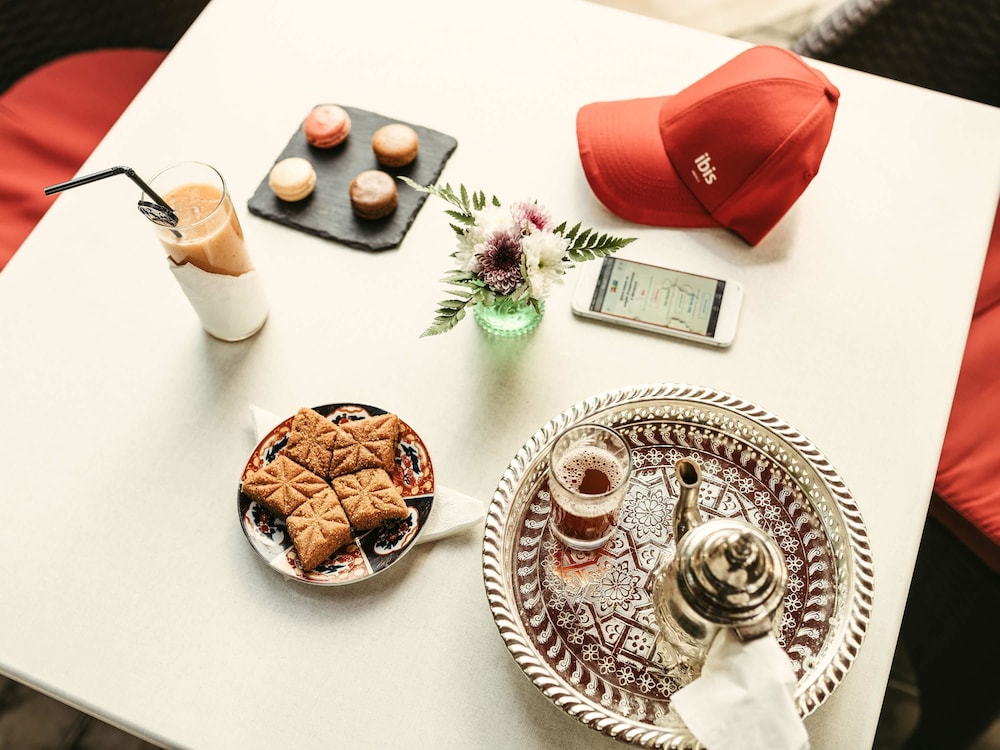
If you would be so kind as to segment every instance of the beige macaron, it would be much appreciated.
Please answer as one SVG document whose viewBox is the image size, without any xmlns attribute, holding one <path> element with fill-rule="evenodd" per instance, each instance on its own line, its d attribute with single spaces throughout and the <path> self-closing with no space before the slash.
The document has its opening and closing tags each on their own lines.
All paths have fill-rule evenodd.
<svg viewBox="0 0 1000 750">
<path fill-rule="evenodd" d="M 279 161 L 273 167 L 269 174 L 268 183 L 272 190 L 279 199 L 291 202 L 302 200 L 310 195 L 315 189 L 317 176 L 312 164 L 306 159 L 299 157 L 290 157 Z"/>
<path fill-rule="evenodd" d="M 382 166 L 391 167 L 400 167 L 410 164 L 417 156 L 419 148 L 419 137 L 415 130 L 410 126 L 400 123 L 392 123 L 379 128 L 372 137 L 372 149 L 377 160 Z"/>
</svg>

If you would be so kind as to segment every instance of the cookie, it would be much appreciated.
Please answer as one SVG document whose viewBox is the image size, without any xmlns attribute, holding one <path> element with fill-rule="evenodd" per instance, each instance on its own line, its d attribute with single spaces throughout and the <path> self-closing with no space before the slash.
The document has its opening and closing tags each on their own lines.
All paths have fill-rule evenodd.
<svg viewBox="0 0 1000 750">
<path fill-rule="evenodd" d="M 301 565 L 304 570 L 311 570 L 331 556 L 335 551 L 349 542 L 353 537 L 351 527 L 345 512 L 333 490 L 328 487 L 301 505 L 286 518 L 286 526 L 298 556 Z"/>
<path fill-rule="evenodd" d="M 288 515 L 305 502 L 329 487 L 326 480 L 290 459 L 285 455 L 280 453 L 273 461 L 248 474 L 242 485 L 242 492 L 261 505 L 282 516 Z"/>
<path fill-rule="evenodd" d="M 398 192 L 394 179 L 385 172 L 378 170 L 367 170 L 357 175 L 351 183 L 349 189 L 349 193 L 352 209 L 359 218 L 367 220 L 376 220 L 384 218 L 390 214 L 396 209 L 398 202 Z"/>
<path fill-rule="evenodd" d="M 304 120 L 302 128 L 306 141 L 311 145 L 318 148 L 332 148 L 344 142 L 350 133 L 351 129 L 351 120 L 349 115 L 343 108 L 333 104 L 322 104 L 313 108 Z"/>
<path fill-rule="evenodd" d="M 395 460 L 399 436 L 399 420 L 396 414 L 386 414 L 358 420 L 349 421 L 342 424 L 332 425 L 334 430 L 328 476 L 330 478 L 368 468 L 380 468 L 391 474 L 395 466 Z"/>
<path fill-rule="evenodd" d="M 313 409 L 301 408 L 293 418 L 287 443 L 282 452 L 297 463 L 325 479 L 329 478 L 329 471 L 333 445 L 337 435 L 334 424 Z"/>
<path fill-rule="evenodd" d="M 269 186 L 278 198 L 285 201 L 293 202 L 302 200 L 312 194 L 316 185 L 317 176 L 313 165 L 306 159 L 299 157 L 289 157 L 278 162 L 273 166 L 269 174 L 268 181 Z"/>
<path fill-rule="evenodd" d="M 332 481 L 332 487 L 354 529 L 361 531 L 377 527 L 389 520 L 402 520 L 410 514 L 408 508 L 403 500 L 400 488 L 395 485 L 390 475 L 383 469 L 378 469 L 364 469 L 355 473 L 335 477 Z"/>
<path fill-rule="evenodd" d="M 394 123 L 378 128 L 372 138 L 372 148 L 377 161 L 382 165 L 388 167 L 400 167 L 410 164 L 416 158 L 419 148 L 419 138 L 415 130 L 410 126 L 400 123 Z"/>
</svg>

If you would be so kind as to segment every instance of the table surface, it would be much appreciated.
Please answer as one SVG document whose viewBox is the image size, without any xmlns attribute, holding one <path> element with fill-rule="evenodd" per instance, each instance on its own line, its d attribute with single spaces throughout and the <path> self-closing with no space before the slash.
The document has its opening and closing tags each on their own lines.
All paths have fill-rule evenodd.
<svg viewBox="0 0 1000 750">
<path fill-rule="evenodd" d="M 841 472 L 864 515 L 876 561 L 875 606 L 866 641 L 854 666 L 834 695 L 805 721 L 815 749 L 867 747 L 872 742 L 962 353 L 1000 182 L 1000 111 L 832 66 L 822 66 L 843 94 L 821 173 L 777 228 L 755 249 L 722 230 L 670 230 L 629 225 L 602 209 L 587 187 L 576 152 L 574 118 L 584 103 L 674 92 L 741 51 L 745 44 L 574 0 L 511 0 L 498 7 L 447 0 L 275 4 L 214 0 L 81 171 L 125 163 L 144 175 L 183 158 L 211 162 L 227 177 L 273 309 L 263 332 L 245 343 L 225 344 L 204 335 L 148 228 L 133 206 L 137 190 L 126 180 L 108 180 L 62 195 L 0 277 L 0 347 L 6 363 L 0 394 L 0 505 L 8 522 L 0 580 L 0 671 L 163 746 L 219 749 L 274 746 L 610 748 L 619 745 L 554 707 L 515 665 L 494 625 L 483 587 L 481 527 L 416 548 L 394 569 L 354 587 L 318 588 L 286 580 L 262 564 L 245 540 L 236 516 L 236 483 L 253 444 L 248 405 L 287 415 L 302 406 L 352 400 L 401 413 L 431 448 L 438 482 L 488 502 L 513 455 L 540 426 L 576 402 L 618 387 L 655 382 L 700 383 L 753 401 L 801 430 Z M 340 102 L 440 130 L 460 142 L 442 177 L 513 200 L 533 196 L 560 218 L 639 238 L 626 254 L 744 283 L 746 294 L 737 340 L 725 351 L 576 319 L 569 306 L 574 274 L 552 294 L 541 327 L 523 340 L 491 340 L 468 319 L 444 337 L 418 338 L 433 313 L 454 241 L 439 199 L 429 199 L 399 249 L 367 254 L 247 215 L 246 202 L 312 104 Z"/>
</svg>

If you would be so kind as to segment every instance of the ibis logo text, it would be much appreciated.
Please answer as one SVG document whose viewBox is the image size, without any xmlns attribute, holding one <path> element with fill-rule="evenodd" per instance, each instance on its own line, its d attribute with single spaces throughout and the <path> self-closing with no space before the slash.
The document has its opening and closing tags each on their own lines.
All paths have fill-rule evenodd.
<svg viewBox="0 0 1000 750">
<path fill-rule="evenodd" d="M 695 158 L 694 162 L 706 185 L 710 185 L 715 182 L 717 178 L 715 166 L 711 162 L 711 158 L 708 152 L 706 152 Z"/>
</svg>

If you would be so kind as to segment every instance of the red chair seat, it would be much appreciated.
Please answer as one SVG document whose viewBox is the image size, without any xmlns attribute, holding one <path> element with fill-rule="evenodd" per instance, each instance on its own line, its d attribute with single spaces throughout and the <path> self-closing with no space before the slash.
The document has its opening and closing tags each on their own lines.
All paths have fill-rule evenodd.
<svg viewBox="0 0 1000 750">
<path fill-rule="evenodd" d="M 998 207 L 974 314 L 971 325 L 936 478 L 931 513 L 992 568 L 1000 572 L 1000 366 L 1000 224 L 1000 205 Z"/>
<path fill-rule="evenodd" d="M 43 195 L 43 188 L 73 176 L 165 57 L 165 52 L 142 49 L 116 49 L 85 52 L 67 56 L 44 66 L 22 78 L 0 96 L 0 205 L 3 215 L 0 225 L 0 265 L 2 269 L 56 198 Z"/>
</svg>

